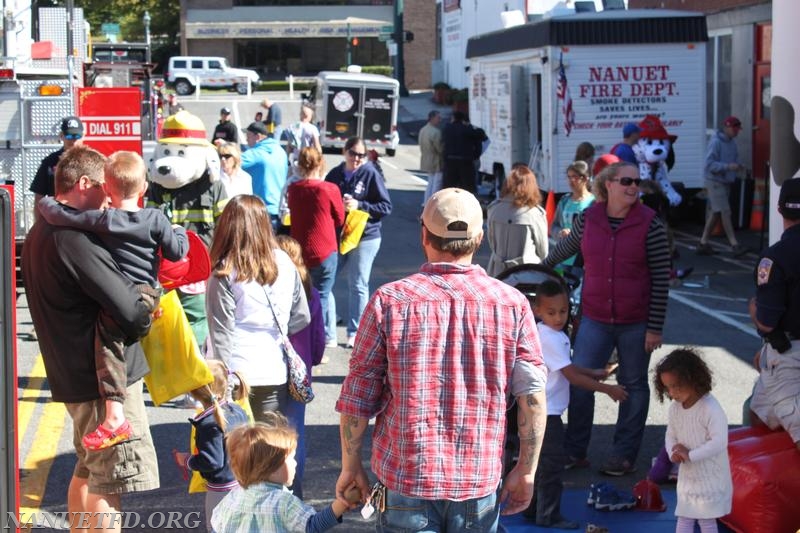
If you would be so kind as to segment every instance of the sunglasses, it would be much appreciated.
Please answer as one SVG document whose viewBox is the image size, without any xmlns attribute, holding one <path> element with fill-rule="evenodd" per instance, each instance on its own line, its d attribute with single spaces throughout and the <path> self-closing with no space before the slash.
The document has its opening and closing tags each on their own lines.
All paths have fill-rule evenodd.
<svg viewBox="0 0 800 533">
<path fill-rule="evenodd" d="M 362 159 L 366 157 L 368 153 L 360 153 L 353 150 L 348 150 L 348 154 L 352 157 L 358 159 Z"/>
<path fill-rule="evenodd" d="M 221 154 L 220 157 L 220 159 L 228 159 L 233 158 L 233 155 L 231 154 Z"/>
<path fill-rule="evenodd" d="M 642 181 L 640 178 L 623 177 L 621 178 L 613 178 L 608 181 L 619 182 L 623 186 L 627 187 L 633 185 L 639 186 Z"/>
</svg>

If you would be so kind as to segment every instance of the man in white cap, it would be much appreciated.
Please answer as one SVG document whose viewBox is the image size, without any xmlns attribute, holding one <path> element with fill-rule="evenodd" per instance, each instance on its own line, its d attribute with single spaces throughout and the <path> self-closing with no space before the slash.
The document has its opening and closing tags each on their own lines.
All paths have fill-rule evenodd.
<svg viewBox="0 0 800 533">
<path fill-rule="evenodd" d="M 223 107 L 220 111 L 220 119 L 214 130 L 211 142 L 216 146 L 218 146 L 223 142 L 230 142 L 238 145 L 238 130 L 235 124 L 231 120 L 231 109 L 227 107 Z"/>
<path fill-rule="evenodd" d="M 427 261 L 418 273 L 379 288 L 370 300 L 362 316 L 350 364 L 336 407 L 341 414 L 342 469 L 336 488 L 337 499 L 355 481 L 364 500 L 371 495 L 371 505 L 379 512 L 378 523 L 399 528 L 425 516 L 430 530 L 459 531 L 469 523 L 476 531 L 497 532 L 499 514 L 516 514 L 527 507 L 532 497 L 534 477 L 546 421 L 545 388 L 546 377 L 536 325 L 529 305 L 521 292 L 491 277 L 471 261 L 483 238 L 483 210 L 473 194 L 463 189 L 448 188 L 435 193 L 426 204 L 422 214 L 421 242 Z M 520 458 L 500 487 L 508 401 L 513 394 L 519 406 Z M 372 469 L 380 484 L 371 491 L 361 458 L 365 430 L 372 417 L 377 417 L 372 440 Z M 476 518 L 475 508 L 488 510 Z"/>
</svg>

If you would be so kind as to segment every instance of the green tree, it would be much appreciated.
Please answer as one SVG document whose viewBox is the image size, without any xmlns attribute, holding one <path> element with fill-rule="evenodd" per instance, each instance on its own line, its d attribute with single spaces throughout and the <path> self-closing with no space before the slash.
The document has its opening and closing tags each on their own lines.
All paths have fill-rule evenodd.
<svg viewBox="0 0 800 533">
<path fill-rule="evenodd" d="M 75 6 L 84 8 L 84 18 L 89 22 L 93 38 L 103 38 L 101 27 L 103 23 L 119 23 L 121 31 L 120 40 L 132 42 L 145 42 L 145 32 L 143 18 L 144 12 L 148 11 L 151 17 L 150 30 L 152 43 L 154 48 L 161 46 L 174 46 L 177 42 L 177 38 L 179 31 L 179 23 L 180 3 L 174 0 L 75 0 Z M 64 4 L 63 0 L 58 4 Z"/>
</svg>

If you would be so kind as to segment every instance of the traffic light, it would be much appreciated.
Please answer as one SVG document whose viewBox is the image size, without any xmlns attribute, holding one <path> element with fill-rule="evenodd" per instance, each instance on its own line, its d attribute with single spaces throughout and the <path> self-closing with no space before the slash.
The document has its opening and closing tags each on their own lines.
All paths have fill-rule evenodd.
<svg viewBox="0 0 800 533">
<path fill-rule="evenodd" d="M 410 31 L 404 31 L 404 42 L 412 42 L 414 39 L 414 33 Z"/>
<path fill-rule="evenodd" d="M 357 37 L 352 37 L 351 40 L 351 45 L 354 46 L 358 46 L 359 44 L 359 38 Z"/>
</svg>

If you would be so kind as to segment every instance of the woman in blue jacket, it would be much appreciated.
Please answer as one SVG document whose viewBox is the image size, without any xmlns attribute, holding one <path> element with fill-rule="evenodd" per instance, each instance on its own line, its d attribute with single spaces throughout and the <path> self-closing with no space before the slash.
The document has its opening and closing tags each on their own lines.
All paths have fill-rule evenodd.
<svg viewBox="0 0 800 533">
<path fill-rule="evenodd" d="M 368 212 L 369 216 L 363 235 L 357 247 L 339 260 L 340 269 L 347 270 L 348 288 L 347 346 L 352 348 L 360 319 L 369 297 L 369 281 L 372 265 L 380 247 L 381 239 L 381 219 L 391 213 L 392 204 L 382 175 L 367 158 L 367 150 L 361 137 L 351 137 L 345 142 L 344 153 L 345 161 L 331 170 L 326 177 L 326 181 L 336 184 L 342 193 L 346 211 L 358 209 Z M 329 317 L 335 321 L 335 309 L 334 298 L 329 298 Z"/>
</svg>

